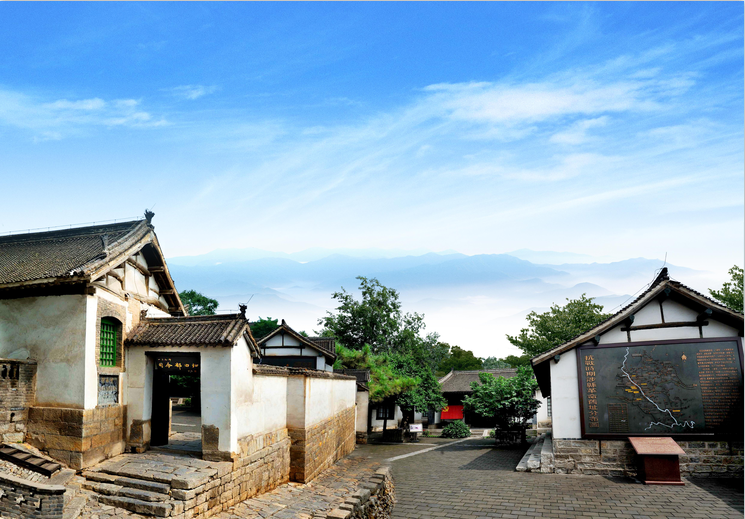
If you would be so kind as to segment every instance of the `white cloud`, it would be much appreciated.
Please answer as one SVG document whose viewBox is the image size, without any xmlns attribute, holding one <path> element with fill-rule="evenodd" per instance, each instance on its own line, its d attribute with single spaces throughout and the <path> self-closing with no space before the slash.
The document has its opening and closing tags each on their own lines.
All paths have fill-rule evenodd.
<svg viewBox="0 0 745 519">
<path fill-rule="evenodd" d="M 549 141 L 555 143 L 573 145 L 582 144 L 588 140 L 587 131 L 593 128 L 605 126 L 609 119 L 606 115 L 597 118 L 581 120 L 576 122 L 564 130 L 555 134 L 550 137 Z"/>
<path fill-rule="evenodd" d="M 218 86 L 190 85 L 182 85 L 170 89 L 170 92 L 176 97 L 185 100 L 195 100 L 206 95 L 213 93 L 218 90 Z"/>
<path fill-rule="evenodd" d="M 0 125 L 24 129 L 33 132 L 32 141 L 37 142 L 61 139 L 72 134 L 78 134 L 87 128 L 99 126 L 128 126 L 132 127 L 161 126 L 167 123 L 164 118 L 155 118 L 148 112 L 141 109 L 139 101 L 132 99 L 118 99 L 109 101 L 96 97 L 97 98 L 75 100 L 63 99 L 47 102 L 36 97 L 8 90 L 0 90 Z"/>
</svg>

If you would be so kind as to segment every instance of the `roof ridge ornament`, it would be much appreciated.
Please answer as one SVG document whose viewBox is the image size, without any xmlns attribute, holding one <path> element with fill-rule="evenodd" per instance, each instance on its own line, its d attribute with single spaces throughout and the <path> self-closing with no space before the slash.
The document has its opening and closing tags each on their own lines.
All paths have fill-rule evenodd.
<svg viewBox="0 0 745 519">
<path fill-rule="evenodd" d="M 241 317 L 245 319 L 246 317 L 247 304 L 239 304 L 240 313 Z"/>
<path fill-rule="evenodd" d="M 152 219 L 154 216 L 156 214 L 148 209 L 146 209 L 144 215 L 148 225 L 152 226 Z"/>
</svg>

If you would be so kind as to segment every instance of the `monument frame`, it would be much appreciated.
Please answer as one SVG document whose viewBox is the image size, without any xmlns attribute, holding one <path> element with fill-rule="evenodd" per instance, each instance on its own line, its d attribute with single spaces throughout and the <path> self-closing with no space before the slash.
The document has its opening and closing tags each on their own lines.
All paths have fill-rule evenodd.
<svg viewBox="0 0 745 519">
<path fill-rule="evenodd" d="M 701 432 L 695 433 L 662 433 L 658 432 L 640 433 L 633 432 L 613 433 L 608 432 L 598 433 L 587 432 L 584 407 L 585 399 L 582 372 L 583 365 L 582 360 L 582 353 L 588 351 L 596 351 L 600 349 L 626 347 L 640 347 L 660 345 L 683 344 L 697 344 L 731 342 L 735 343 L 739 361 L 740 373 L 745 374 L 743 359 L 743 344 L 742 337 L 737 336 L 725 337 L 675 339 L 599 344 L 586 343 L 576 347 L 577 377 L 579 396 L 579 403 L 581 434 L 582 439 L 605 440 L 625 440 L 631 437 L 648 437 L 673 436 L 679 440 L 701 440 L 708 439 L 712 440 L 719 439 L 728 441 L 742 439 L 742 430 L 734 433 Z M 745 384 L 743 384 L 743 391 L 745 394 Z"/>
</svg>

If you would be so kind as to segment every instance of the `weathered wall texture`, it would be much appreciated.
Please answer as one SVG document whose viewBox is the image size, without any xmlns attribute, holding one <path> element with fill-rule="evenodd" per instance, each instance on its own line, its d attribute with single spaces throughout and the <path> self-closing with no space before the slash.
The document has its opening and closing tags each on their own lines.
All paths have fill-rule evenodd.
<svg viewBox="0 0 745 519">
<path fill-rule="evenodd" d="M 33 361 L 24 361 L 0 359 L 0 433 L 3 442 L 23 442 L 26 434 L 29 409 L 34 403 L 35 399 L 36 377 L 37 364 Z"/>
<path fill-rule="evenodd" d="M 561 440 L 553 439 L 555 473 L 567 474 L 604 475 L 616 476 L 635 475 L 637 470 L 635 451 L 628 441 L 579 440 Z M 681 475 L 689 477 L 718 477 L 743 478 L 743 442 L 705 441 L 677 441 L 678 445 L 687 453 L 680 457 L 680 465 Z"/>
<path fill-rule="evenodd" d="M 126 419 L 126 406 L 116 406 L 84 410 L 80 409 L 41 407 L 30 408 L 28 427 L 27 442 L 40 449 L 48 452 L 50 456 L 63 462 L 72 468 L 79 469 L 91 466 L 106 458 L 120 454 L 125 450 L 124 424 Z"/>
<path fill-rule="evenodd" d="M 34 297 L 0 300 L 0 356 L 7 358 L 30 359 L 37 361 L 38 386 L 36 396 L 37 402 L 43 405 L 60 405 L 83 408 L 85 399 L 86 323 L 89 295 L 63 295 L 61 296 Z"/>
<path fill-rule="evenodd" d="M 319 473 L 354 450 L 356 441 L 355 426 L 355 408 L 351 407 L 344 410 L 330 418 L 307 428 L 298 428 L 290 429 L 289 433 L 292 440 L 291 452 L 290 480 L 300 482 L 309 482 Z"/>
<path fill-rule="evenodd" d="M 51 485 L 30 482 L 7 474 L 0 474 L 0 490 L 3 494 L 0 498 L 0 516 L 4 518 L 37 519 L 61 519 L 63 515 L 63 506 L 65 486 Z"/>
</svg>

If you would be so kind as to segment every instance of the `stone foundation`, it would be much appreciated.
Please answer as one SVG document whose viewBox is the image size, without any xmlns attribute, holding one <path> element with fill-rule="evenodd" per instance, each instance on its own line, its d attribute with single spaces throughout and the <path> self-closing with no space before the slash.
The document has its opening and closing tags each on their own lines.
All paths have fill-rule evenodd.
<svg viewBox="0 0 745 519">
<path fill-rule="evenodd" d="M 134 453 L 142 453 L 149 449 L 150 445 L 151 429 L 151 420 L 133 420 L 133 421 L 130 427 L 129 437 L 127 443 L 127 451 Z"/>
<path fill-rule="evenodd" d="M 64 494 L 66 490 L 64 486 L 35 483 L 7 474 L 0 474 L 0 517 L 7 518 L 32 519 L 61 519 L 63 515 Z"/>
<path fill-rule="evenodd" d="M 126 447 L 125 436 L 126 406 L 112 406 L 85 410 L 68 408 L 34 407 L 30 408 L 26 441 L 35 447 L 47 452 L 52 457 L 75 469 L 89 467 L 107 458 L 123 453 Z"/>
<path fill-rule="evenodd" d="M 290 480 L 305 483 L 311 481 L 317 474 L 330 466 L 335 462 L 353 451 L 355 447 L 356 438 L 355 425 L 355 407 L 350 407 L 327 420 L 305 429 L 290 429 L 289 434 L 292 441 L 290 452 L 291 457 L 290 474 Z"/>
<path fill-rule="evenodd" d="M 573 474 L 623 476 L 636 476 L 636 453 L 628 441 L 582 440 L 563 440 L 553 439 L 554 472 L 561 474 Z M 743 478 L 743 442 L 701 441 L 677 441 L 678 445 L 687 453 L 679 458 L 681 475 L 687 477 L 712 477 Z"/>
<path fill-rule="evenodd" d="M 362 488 L 349 496 L 339 508 L 320 514 L 314 514 L 314 517 L 326 519 L 365 519 L 372 518 L 387 519 L 392 516 L 395 498 L 393 481 L 389 467 L 384 467 L 377 470 L 374 475 L 361 483 Z"/>
<path fill-rule="evenodd" d="M 368 436 L 367 432 L 363 432 L 357 431 L 356 434 L 356 443 L 359 444 L 367 444 Z"/>
<path fill-rule="evenodd" d="M 27 361 L 0 359 L 0 436 L 3 442 L 15 443 L 24 441 L 27 427 L 29 408 L 35 401 L 36 372 L 37 366 L 35 361 Z"/>
</svg>

